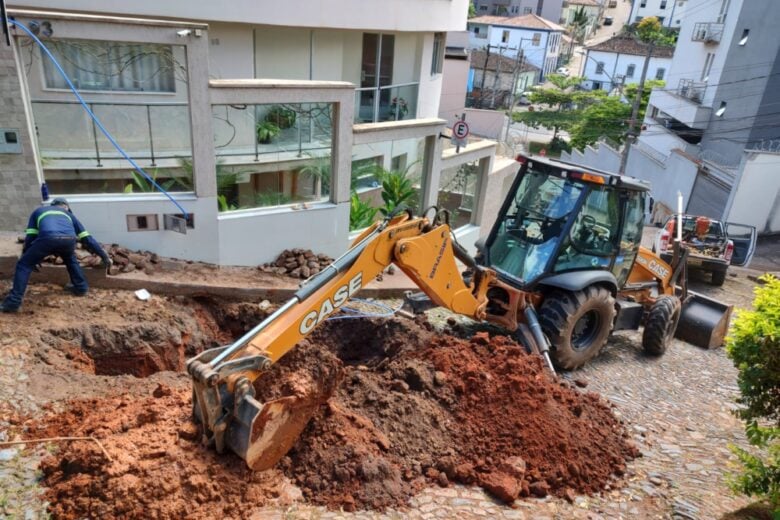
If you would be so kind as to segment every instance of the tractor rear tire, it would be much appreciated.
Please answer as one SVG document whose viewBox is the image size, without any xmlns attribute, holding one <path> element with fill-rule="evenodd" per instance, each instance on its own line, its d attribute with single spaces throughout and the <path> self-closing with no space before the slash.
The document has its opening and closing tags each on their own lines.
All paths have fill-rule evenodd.
<svg viewBox="0 0 780 520">
<path fill-rule="evenodd" d="M 610 335 L 616 313 L 614 297 L 608 289 L 598 286 L 591 286 L 579 291 L 572 292 L 564 291 L 556 291 L 545 297 L 539 312 L 540 323 L 552 346 L 551 355 L 557 367 L 568 370 L 573 370 L 583 365 L 598 354 Z"/>
<path fill-rule="evenodd" d="M 663 355 L 673 339 L 681 314 L 681 303 L 678 297 L 672 296 L 661 296 L 656 301 L 651 308 L 649 312 L 645 323 L 642 340 L 642 344 L 644 352 L 650 355 L 657 356 Z"/>
<path fill-rule="evenodd" d="M 725 271 L 711 271 L 711 285 L 719 287 L 723 285 L 725 281 L 727 272 Z"/>
</svg>

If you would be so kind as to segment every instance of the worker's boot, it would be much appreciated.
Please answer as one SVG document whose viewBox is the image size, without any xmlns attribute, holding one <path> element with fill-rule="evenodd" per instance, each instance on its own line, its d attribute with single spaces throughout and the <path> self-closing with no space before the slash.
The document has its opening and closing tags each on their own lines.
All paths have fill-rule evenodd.
<svg viewBox="0 0 780 520">
<path fill-rule="evenodd" d="M 69 283 L 64 286 L 65 290 L 73 295 L 78 296 L 83 296 L 87 295 L 88 291 L 89 290 L 77 291 L 73 284 Z"/>
<path fill-rule="evenodd" d="M 6 303 L 2 303 L 1 305 L 0 303 L 0 312 L 7 313 L 14 313 L 18 312 L 19 308 L 20 307 L 14 307 Z"/>
</svg>

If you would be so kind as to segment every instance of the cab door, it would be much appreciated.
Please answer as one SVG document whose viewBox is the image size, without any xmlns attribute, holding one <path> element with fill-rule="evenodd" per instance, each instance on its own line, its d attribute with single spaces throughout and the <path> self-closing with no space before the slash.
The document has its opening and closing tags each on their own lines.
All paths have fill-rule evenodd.
<svg viewBox="0 0 780 520">
<path fill-rule="evenodd" d="M 726 232 L 728 239 L 732 241 L 734 245 L 734 249 L 731 261 L 731 265 L 740 266 L 744 266 L 748 265 L 755 251 L 757 234 L 755 226 L 726 222 Z"/>
</svg>

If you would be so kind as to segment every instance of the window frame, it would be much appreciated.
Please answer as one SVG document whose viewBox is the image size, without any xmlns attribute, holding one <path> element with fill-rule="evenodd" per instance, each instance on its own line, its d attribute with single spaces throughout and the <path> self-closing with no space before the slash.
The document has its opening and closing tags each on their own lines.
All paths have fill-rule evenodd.
<svg viewBox="0 0 780 520">
<path fill-rule="evenodd" d="M 440 32 L 434 33 L 431 68 L 431 76 L 442 74 L 445 55 L 446 43 L 446 33 Z"/>
</svg>

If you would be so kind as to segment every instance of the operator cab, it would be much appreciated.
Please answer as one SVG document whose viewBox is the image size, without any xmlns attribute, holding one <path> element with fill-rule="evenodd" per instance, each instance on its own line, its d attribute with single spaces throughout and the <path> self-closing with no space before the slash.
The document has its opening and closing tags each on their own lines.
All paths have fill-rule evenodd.
<svg viewBox="0 0 780 520">
<path fill-rule="evenodd" d="M 518 156 L 521 167 L 484 246 L 481 262 L 497 271 L 502 280 L 518 288 L 527 289 L 555 275 L 580 270 L 603 270 L 613 273 L 618 288 L 624 285 L 637 254 L 642 235 L 647 184 L 632 178 L 603 172 L 545 158 Z"/>
</svg>

